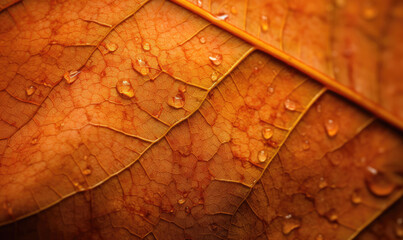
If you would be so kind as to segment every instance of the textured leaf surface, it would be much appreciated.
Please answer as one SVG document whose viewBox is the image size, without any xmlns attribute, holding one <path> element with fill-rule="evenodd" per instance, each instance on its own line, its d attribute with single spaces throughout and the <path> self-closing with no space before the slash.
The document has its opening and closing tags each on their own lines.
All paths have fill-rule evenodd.
<svg viewBox="0 0 403 240">
<path fill-rule="evenodd" d="M 325 93 L 326 88 L 313 79 L 262 52 L 254 51 L 254 47 L 192 13 L 170 2 L 154 0 L 147 2 L 128 1 L 51 3 L 44 1 L 25 1 L 11 5 L 7 2 L 0 6 L 11 6 L 0 12 L 0 63 L 2 67 L 0 102 L 0 153 L 0 223 L 0 236 L 19 238 L 60 239 L 128 239 L 132 238 L 165 239 L 297 239 L 347 239 L 352 237 L 401 196 L 403 143 L 400 134 L 350 103 L 333 94 Z M 320 51 L 309 45 L 300 48 L 320 54 L 314 57 L 301 59 L 321 69 Z"/>
</svg>

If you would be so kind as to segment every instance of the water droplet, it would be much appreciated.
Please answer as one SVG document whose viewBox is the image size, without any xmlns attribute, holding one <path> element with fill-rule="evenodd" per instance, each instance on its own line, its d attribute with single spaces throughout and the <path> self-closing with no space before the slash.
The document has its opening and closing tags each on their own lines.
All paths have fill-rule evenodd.
<svg viewBox="0 0 403 240">
<path fill-rule="evenodd" d="M 32 145 L 36 145 L 38 143 L 38 139 L 39 138 L 36 137 L 32 138 L 31 143 Z"/>
<path fill-rule="evenodd" d="M 299 220 L 295 219 L 293 219 L 291 214 L 290 214 L 285 217 L 286 220 L 284 220 L 282 225 L 282 230 L 283 234 L 287 235 L 291 233 L 294 229 L 299 228 L 301 225 Z"/>
<path fill-rule="evenodd" d="M 374 7 L 370 6 L 364 8 L 362 13 L 364 18 L 364 19 L 368 20 L 372 20 L 376 18 L 378 14 L 376 9 Z"/>
<path fill-rule="evenodd" d="M 305 140 L 302 145 L 303 150 L 307 150 L 310 149 L 310 144 L 309 140 Z"/>
<path fill-rule="evenodd" d="M 218 80 L 219 74 L 217 71 L 214 71 L 211 75 L 211 80 L 214 82 Z"/>
<path fill-rule="evenodd" d="M 216 18 L 219 20 L 226 21 L 228 19 L 229 15 L 225 13 L 220 13 L 216 15 Z"/>
<path fill-rule="evenodd" d="M 185 211 L 188 215 L 190 213 L 190 209 L 187 205 L 185 208 Z"/>
<path fill-rule="evenodd" d="M 358 190 L 354 190 L 356 191 L 353 191 L 351 198 L 352 203 L 357 204 L 361 203 L 362 201 L 361 195 L 359 191 Z"/>
<path fill-rule="evenodd" d="M 92 170 L 88 168 L 87 168 L 82 171 L 83 175 L 87 176 L 91 174 L 92 172 Z"/>
<path fill-rule="evenodd" d="M 263 128 L 262 134 L 264 139 L 267 140 L 271 139 L 273 135 L 273 130 L 270 128 L 265 128 L 264 130 Z"/>
<path fill-rule="evenodd" d="M 272 94 L 274 93 L 274 88 L 273 87 L 269 87 L 268 90 L 269 93 Z"/>
<path fill-rule="evenodd" d="M 320 113 L 322 112 L 322 108 L 321 104 L 317 104 L 316 106 L 316 110 L 319 114 Z"/>
<path fill-rule="evenodd" d="M 143 50 L 145 51 L 149 51 L 151 48 L 150 44 L 147 42 L 143 42 L 142 45 Z"/>
<path fill-rule="evenodd" d="M 178 200 L 178 204 L 182 205 L 183 204 L 187 201 L 186 200 L 182 198 Z"/>
<path fill-rule="evenodd" d="M 337 213 L 335 209 L 332 209 L 326 213 L 326 216 L 329 221 L 333 222 L 337 220 L 338 218 L 338 217 Z"/>
<path fill-rule="evenodd" d="M 235 15 L 237 14 L 237 10 L 235 6 L 232 6 L 231 9 L 231 13 Z"/>
<path fill-rule="evenodd" d="M 396 236 L 400 238 L 403 237 L 403 218 L 398 218 L 396 221 L 395 232 Z"/>
<path fill-rule="evenodd" d="M 32 86 L 30 86 L 26 88 L 26 92 L 27 96 L 30 96 L 34 94 L 36 90 L 36 87 L 31 85 Z"/>
<path fill-rule="evenodd" d="M 13 216 L 13 210 L 11 204 L 7 201 L 3 203 L 3 207 L 6 211 L 7 209 L 7 212 L 9 216 Z"/>
<path fill-rule="evenodd" d="M 396 186 L 396 184 L 391 181 L 387 175 L 381 172 L 370 166 L 369 167 L 368 165 L 367 170 L 369 174 L 366 175 L 366 184 L 371 193 L 375 195 L 380 197 L 384 197 L 389 195 L 395 190 Z"/>
<path fill-rule="evenodd" d="M 318 187 L 321 189 L 322 189 L 328 186 L 328 184 L 326 180 L 322 177 L 321 177 L 319 181 Z"/>
<path fill-rule="evenodd" d="M 178 91 L 182 93 L 184 93 L 188 90 L 187 89 L 186 85 L 181 85 L 178 87 Z"/>
<path fill-rule="evenodd" d="M 258 161 L 262 163 L 266 161 L 268 157 L 268 155 L 267 151 L 263 150 L 261 150 L 260 152 L 259 150 L 258 157 Z"/>
<path fill-rule="evenodd" d="M 70 84 L 77 80 L 78 76 L 80 72 L 81 71 L 69 71 L 64 74 L 64 78 L 68 84 Z"/>
<path fill-rule="evenodd" d="M 296 103 L 293 101 L 289 99 L 286 99 L 284 103 L 285 108 L 288 110 L 292 111 L 296 110 Z"/>
<path fill-rule="evenodd" d="M 200 41 L 201 44 L 205 44 L 206 42 L 206 41 L 205 37 L 200 37 L 199 41 Z"/>
<path fill-rule="evenodd" d="M 262 15 L 261 18 L 260 25 L 263 32 L 264 32 L 268 31 L 269 27 L 268 21 L 268 17 L 264 15 Z"/>
<path fill-rule="evenodd" d="M 130 81 L 126 79 L 121 79 L 123 80 L 118 80 L 116 84 L 116 89 L 119 94 L 125 97 L 130 98 L 134 97 L 134 90 L 132 86 L 131 85 Z"/>
<path fill-rule="evenodd" d="M 107 43 L 106 46 L 105 46 L 108 51 L 113 52 L 117 50 L 118 46 L 117 44 L 113 43 Z"/>
<path fill-rule="evenodd" d="M 147 63 L 143 57 L 139 56 L 132 62 L 132 67 L 138 72 L 142 75 L 145 76 L 150 73 L 149 67 Z"/>
<path fill-rule="evenodd" d="M 318 234 L 315 239 L 316 240 L 324 240 L 324 238 L 322 234 Z"/>
<path fill-rule="evenodd" d="M 335 5 L 340 8 L 344 6 L 345 6 L 345 0 L 335 0 Z"/>
<path fill-rule="evenodd" d="M 174 108 L 178 109 L 183 107 L 185 103 L 184 97 L 183 94 L 178 93 L 177 95 L 173 97 L 169 97 L 168 100 L 168 105 Z"/>
<path fill-rule="evenodd" d="M 214 54 L 210 56 L 209 57 L 210 61 L 215 65 L 217 66 L 221 64 L 222 62 L 222 55 L 220 54 Z"/>
<path fill-rule="evenodd" d="M 330 119 L 325 122 L 325 128 L 327 133 L 329 137 L 333 137 L 338 133 L 339 127 L 337 123 L 331 119 Z"/>
<path fill-rule="evenodd" d="M 203 1 L 201 0 L 197 0 L 197 5 L 198 7 L 202 7 L 203 5 Z"/>
</svg>

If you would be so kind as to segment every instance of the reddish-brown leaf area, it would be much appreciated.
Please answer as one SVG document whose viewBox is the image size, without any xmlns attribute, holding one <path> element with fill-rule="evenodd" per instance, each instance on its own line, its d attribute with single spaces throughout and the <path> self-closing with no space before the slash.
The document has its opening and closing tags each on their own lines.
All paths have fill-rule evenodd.
<svg viewBox="0 0 403 240">
<path fill-rule="evenodd" d="M 351 239 L 362 231 L 358 239 L 382 236 L 398 240 L 399 231 L 379 233 L 376 226 L 400 217 L 387 212 L 366 229 L 367 225 L 402 196 L 403 140 L 400 132 L 334 93 L 318 82 L 248 43 L 176 4 L 161 0 L 139 1 L 3 1 L 0 6 L 0 153 L 0 239 L 336 239 Z M 332 3 L 321 1 L 304 4 L 298 1 L 254 1 L 212 2 L 195 1 L 200 5 L 228 22 L 300 59 L 302 63 L 320 70 L 375 101 L 396 116 L 401 114 L 400 85 L 397 77 L 401 72 L 401 54 L 400 3 L 380 2 L 370 6 L 375 16 L 359 15 L 358 3 Z"/>
</svg>

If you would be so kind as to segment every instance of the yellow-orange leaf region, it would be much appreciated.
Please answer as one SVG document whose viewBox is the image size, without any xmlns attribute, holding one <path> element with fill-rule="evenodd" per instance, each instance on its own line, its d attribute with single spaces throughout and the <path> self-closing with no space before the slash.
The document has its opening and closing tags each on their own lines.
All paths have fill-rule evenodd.
<svg viewBox="0 0 403 240">
<path fill-rule="evenodd" d="M 52 0 L 0 0 L 0 239 L 232 239 L 369 240 L 378 239 L 397 240 L 403 238 L 403 85 L 400 80 L 403 73 L 403 2 L 396 0 L 375 1 L 365 0 L 110 0 L 56 1 Z"/>
</svg>

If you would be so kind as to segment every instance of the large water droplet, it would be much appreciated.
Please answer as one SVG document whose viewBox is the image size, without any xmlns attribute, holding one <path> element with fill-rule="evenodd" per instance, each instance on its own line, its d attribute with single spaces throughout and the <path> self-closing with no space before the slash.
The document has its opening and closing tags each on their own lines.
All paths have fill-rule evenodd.
<svg viewBox="0 0 403 240">
<path fill-rule="evenodd" d="M 378 14 L 377 9 L 371 6 L 368 6 L 363 9 L 362 14 L 364 18 L 364 19 L 368 20 L 372 20 L 376 18 Z"/>
<path fill-rule="evenodd" d="M 267 140 L 271 139 L 273 135 L 273 130 L 270 128 L 266 128 L 262 130 L 262 134 L 264 139 Z"/>
<path fill-rule="evenodd" d="M 177 95 L 173 97 L 169 97 L 168 100 L 168 105 L 174 108 L 178 109 L 184 107 L 185 102 L 184 98 L 183 93 L 178 93 Z"/>
<path fill-rule="evenodd" d="M 329 137 L 333 137 L 338 133 L 339 127 L 337 123 L 333 120 L 332 119 L 328 119 L 325 123 L 325 128 L 327 133 Z"/>
<path fill-rule="evenodd" d="M 145 76 L 150 73 L 149 67 L 146 61 L 143 57 L 139 56 L 132 62 L 132 67 L 138 72 L 142 75 Z"/>
<path fill-rule="evenodd" d="M 105 46 L 108 51 L 113 52 L 117 50 L 118 46 L 117 44 L 113 43 L 107 43 L 106 46 Z"/>
<path fill-rule="evenodd" d="M 229 15 L 225 13 L 220 13 L 216 15 L 216 17 L 219 21 L 220 20 L 224 21 L 228 19 Z"/>
<path fill-rule="evenodd" d="M 142 45 L 143 50 L 146 51 L 150 51 L 151 47 L 149 43 L 147 42 L 143 42 Z"/>
<path fill-rule="evenodd" d="M 182 203 L 183 205 L 186 201 L 187 200 L 182 198 L 178 200 L 178 204 L 182 205 Z"/>
<path fill-rule="evenodd" d="M 266 150 L 261 150 L 260 152 L 259 150 L 258 157 L 258 161 L 262 163 L 266 161 L 268 157 L 268 154 Z"/>
<path fill-rule="evenodd" d="M 27 96 L 30 96 L 34 94 L 36 90 L 36 87 L 31 85 L 32 86 L 30 86 L 26 88 L 26 92 Z"/>
<path fill-rule="evenodd" d="M 358 190 L 354 190 L 356 191 L 353 191 L 351 198 L 352 203 L 357 204 L 361 203 L 362 201 L 361 195 L 359 191 Z"/>
<path fill-rule="evenodd" d="M 292 218 L 292 215 L 290 214 L 286 216 L 285 215 L 285 219 L 282 224 L 282 230 L 283 234 L 287 235 L 291 233 L 294 229 L 299 228 L 301 225 L 300 221 L 297 219 Z"/>
<path fill-rule="evenodd" d="M 200 37 L 199 41 L 200 41 L 201 44 L 205 44 L 206 42 L 206 41 L 205 37 Z"/>
<path fill-rule="evenodd" d="M 67 83 L 70 84 L 77 80 L 78 76 L 80 72 L 81 71 L 69 71 L 65 73 L 64 76 L 63 76 Z"/>
<path fill-rule="evenodd" d="M 134 97 L 134 90 L 132 86 L 131 85 L 130 81 L 126 79 L 120 79 L 122 80 L 118 80 L 116 84 L 116 89 L 119 94 L 125 97 L 130 98 Z"/>
<path fill-rule="evenodd" d="M 268 17 L 264 15 L 262 15 L 261 18 L 260 22 L 260 26 L 263 32 L 264 32 L 268 31 L 269 27 L 268 21 Z"/>
<path fill-rule="evenodd" d="M 384 197 L 390 195 L 395 189 L 396 188 L 396 184 L 385 174 L 376 170 L 376 169 L 368 165 L 367 169 L 368 173 L 366 176 L 366 182 L 367 186 L 371 193 L 375 195 L 380 197 Z"/>
<path fill-rule="evenodd" d="M 403 218 L 398 218 L 396 221 L 395 232 L 396 236 L 400 238 L 402 238 L 403 236 Z"/>
<path fill-rule="evenodd" d="M 211 80 L 214 82 L 218 80 L 219 74 L 217 71 L 214 71 L 211 75 Z"/>
<path fill-rule="evenodd" d="M 293 101 L 289 99 L 286 99 L 284 103 L 284 105 L 287 110 L 294 111 L 296 110 L 296 103 Z"/>
<path fill-rule="evenodd" d="M 217 66 L 221 64 L 223 59 L 221 58 L 223 58 L 221 54 L 214 54 L 210 56 L 209 57 L 210 61 L 215 65 Z"/>
</svg>

